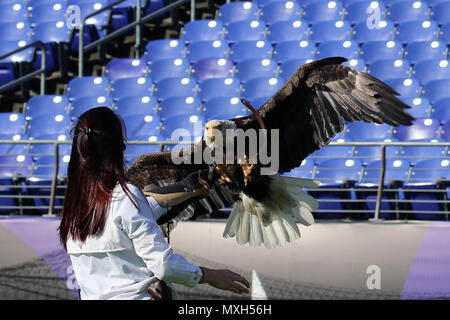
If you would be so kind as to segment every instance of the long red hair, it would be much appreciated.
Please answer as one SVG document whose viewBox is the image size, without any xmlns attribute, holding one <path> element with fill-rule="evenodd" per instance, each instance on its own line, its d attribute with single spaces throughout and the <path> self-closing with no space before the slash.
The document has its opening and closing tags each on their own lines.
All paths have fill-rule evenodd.
<svg viewBox="0 0 450 320">
<path fill-rule="evenodd" d="M 75 240 L 85 241 L 89 236 L 103 232 L 114 189 L 118 183 L 138 208 L 138 204 L 126 185 L 128 181 L 124 161 L 124 155 L 126 132 L 122 119 L 118 116 L 108 107 L 97 107 L 87 111 L 80 116 L 76 125 L 72 130 L 73 141 L 70 161 L 68 167 L 68 181 L 63 206 L 61 223 L 59 229 L 60 240 L 66 250 L 66 241 L 71 237 Z"/>
</svg>

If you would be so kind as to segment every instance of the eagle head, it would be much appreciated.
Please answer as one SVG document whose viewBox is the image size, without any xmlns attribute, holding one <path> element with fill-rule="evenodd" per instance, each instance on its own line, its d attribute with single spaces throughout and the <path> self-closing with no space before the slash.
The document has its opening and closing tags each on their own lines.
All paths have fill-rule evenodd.
<svg viewBox="0 0 450 320">
<path fill-rule="evenodd" d="M 232 130 L 233 134 L 237 128 L 235 122 L 228 120 L 211 120 L 206 123 L 204 131 L 204 140 L 206 144 L 209 148 L 214 149 L 216 146 L 219 147 L 218 142 L 218 138 L 222 139 L 220 147 L 226 146 L 227 138 L 227 130 Z"/>
</svg>

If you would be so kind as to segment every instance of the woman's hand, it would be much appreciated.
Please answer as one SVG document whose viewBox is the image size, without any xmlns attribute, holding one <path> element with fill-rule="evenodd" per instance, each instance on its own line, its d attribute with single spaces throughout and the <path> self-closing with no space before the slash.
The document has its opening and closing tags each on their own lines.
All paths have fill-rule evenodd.
<svg viewBox="0 0 450 320">
<path fill-rule="evenodd" d="M 238 294 L 247 293 L 250 291 L 247 288 L 251 287 L 249 283 L 245 278 L 240 275 L 229 270 L 223 269 L 211 269 L 203 267 L 199 267 L 203 270 L 203 276 L 199 283 L 206 283 L 216 288 L 233 292 Z"/>
</svg>

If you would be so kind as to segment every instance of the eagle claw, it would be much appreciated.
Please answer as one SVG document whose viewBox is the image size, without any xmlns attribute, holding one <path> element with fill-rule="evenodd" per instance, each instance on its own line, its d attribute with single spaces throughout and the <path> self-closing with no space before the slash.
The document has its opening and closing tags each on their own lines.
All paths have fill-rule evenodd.
<svg viewBox="0 0 450 320">
<path fill-rule="evenodd" d="M 240 160 L 239 159 L 239 164 L 240 164 L 244 174 L 244 184 L 247 184 L 252 172 L 255 167 L 255 165 L 249 163 L 249 159 L 247 155 L 244 155 L 244 161 Z"/>
</svg>

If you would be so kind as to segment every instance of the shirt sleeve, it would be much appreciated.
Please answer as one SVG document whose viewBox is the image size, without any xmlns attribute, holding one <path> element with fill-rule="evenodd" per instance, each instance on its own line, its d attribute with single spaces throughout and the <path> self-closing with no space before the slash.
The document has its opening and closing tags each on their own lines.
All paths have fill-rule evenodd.
<svg viewBox="0 0 450 320">
<path fill-rule="evenodd" d="M 160 210 L 159 206 L 155 200 L 149 198 L 152 208 L 139 190 L 129 188 L 135 196 L 140 208 L 138 209 L 134 206 L 132 201 L 126 196 L 121 202 L 117 212 L 120 218 L 122 229 L 132 241 L 137 255 L 141 257 L 149 270 L 153 272 L 156 277 L 161 280 L 182 284 L 191 287 L 195 286 L 200 280 L 202 276 L 202 270 L 196 265 L 192 264 L 179 254 L 174 254 L 170 245 L 165 240 L 153 216 L 152 209 L 156 210 Z"/>
</svg>

